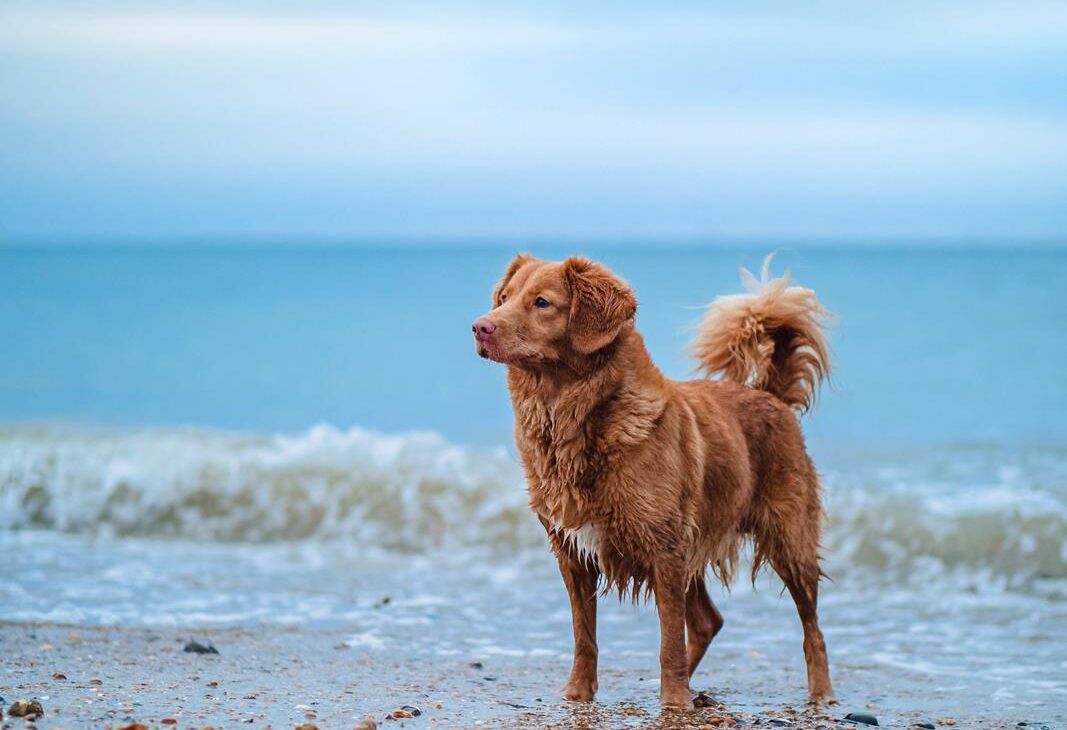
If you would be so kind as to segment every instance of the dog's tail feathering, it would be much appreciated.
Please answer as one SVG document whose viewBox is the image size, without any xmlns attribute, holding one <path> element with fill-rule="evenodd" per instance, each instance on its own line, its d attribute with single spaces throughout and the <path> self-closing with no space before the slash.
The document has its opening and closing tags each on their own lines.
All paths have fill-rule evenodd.
<svg viewBox="0 0 1067 730">
<path fill-rule="evenodd" d="M 769 278 L 772 254 L 764 259 L 760 279 L 741 266 L 740 276 L 747 293 L 717 297 L 708 307 L 692 346 L 701 371 L 709 375 L 722 373 L 723 378 L 769 392 L 788 405 L 803 412 L 812 408 L 818 386 L 830 373 L 829 353 L 823 330 L 830 313 L 821 306 L 813 290 L 789 284 L 788 272 L 780 278 Z"/>
</svg>

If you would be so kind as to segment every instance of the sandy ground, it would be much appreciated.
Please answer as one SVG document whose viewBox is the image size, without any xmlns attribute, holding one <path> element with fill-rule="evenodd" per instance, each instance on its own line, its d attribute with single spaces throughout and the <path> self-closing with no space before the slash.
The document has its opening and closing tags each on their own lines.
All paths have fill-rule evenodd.
<svg viewBox="0 0 1067 730">
<path fill-rule="evenodd" d="M 4 657 L 0 690 L 6 703 L 3 728 L 117 728 L 134 721 L 153 727 L 179 728 L 226 727 L 295 728 L 299 723 L 313 723 L 321 729 L 350 728 L 368 714 L 382 727 L 629 728 L 773 727 L 824 728 L 864 728 L 842 720 L 849 711 L 875 714 L 883 727 L 911 727 L 926 721 L 937 727 L 1016 727 L 1017 721 L 931 716 L 876 700 L 864 706 L 844 703 L 815 710 L 781 697 L 781 687 L 788 687 L 791 695 L 800 678 L 769 671 L 732 675 L 729 690 L 714 698 L 728 704 L 677 715 L 659 713 L 655 676 L 637 668 L 602 667 L 598 702 L 584 705 L 561 702 L 555 693 L 567 670 L 566 657 L 483 657 L 473 650 L 467 655 L 428 659 L 426 632 L 413 632 L 410 650 L 368 651 L 350 643 L 350 626 L 252 626 L 209 629 L 98 627 L 37 623 L 0 623 L 0 653 Z M 7 715 L 6 710 L 18 699 L 38 699 L 45 714 L 34 723 Z M 217 646 L 219 655 L 189 653 L 182 650 L 190 638 Z M 390 720 L 387 715 L 404 704 L 421 709 L 419 717 Z"/>
</svg>

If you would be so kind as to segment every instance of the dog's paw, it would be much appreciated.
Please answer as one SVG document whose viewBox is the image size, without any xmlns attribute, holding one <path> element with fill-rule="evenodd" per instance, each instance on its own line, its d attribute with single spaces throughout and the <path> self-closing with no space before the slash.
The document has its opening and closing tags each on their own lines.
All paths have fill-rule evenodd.
<svg viewBox="0 0 1067 730">
<path fill-rule="evenodd" d="M 595 695 L 597 687 L 595 682 L 581 681 L 571 679 L 562 689 L 561 692 L 563 699 L 570 701 L 578 701 L 585 702 L 592 701 Z"/>
<path fill-rule="evenodd" d="M 835 697 L 832 690 L 827 689 L 809 693 L 808 704 L 813 705 L 837 705 L 838 701 Z"/>
<path fill-rule="evenodd" d="M 676 689 L 665 689 L 661 690 L 660 701 L 661 707 L 665 709 L 676 710 L 691 710 L 695 707 L 690 690 L 686 687 Z"/>
</svg>

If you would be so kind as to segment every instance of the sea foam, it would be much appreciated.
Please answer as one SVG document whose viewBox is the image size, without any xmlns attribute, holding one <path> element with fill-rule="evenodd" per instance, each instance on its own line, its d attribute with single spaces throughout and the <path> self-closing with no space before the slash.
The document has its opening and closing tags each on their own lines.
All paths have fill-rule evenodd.
<svg viewBox="0 0 1067 730">
<path fill-rule="evenodd" d="M 188 429 L 121 431 L 43 427 L 0 430 L 0 528 L 34 527 L 69 531 L 226 541 L 267 541 L 312 538 L 343 538 L 389 548 L 425 549 L 448 543 L 531 541 L 536 535 L 529 519 L 520 472 L 513 458 L 503 450 L 474 450 L 449 444 L 437 435 L 422 432 L 391 437 L 356 428 L 343 430 L 321 424 L 297 436 L 261 436 Z"/>
<path fill-rule="evenodd" d="M 505 449 L 478 449 L 451 444 L 435 433 L 384 435 L 357 428 L 343 430 L 323 424 L 297 435 L 248 435 L 184 428 L 117 430 L 23 426 L 0 429 L 0 530 L 41 529 L 81 533 L 230 542 L 335 541 L 392 550 L 418 551 L 482 545 L 508 551 L 545 548 L 543 532 L 528 509 L 521 471 L 516 458 Z M 980 445 L 875 457 L 824 473 L 827 519 L 823 541 L 828 571 L 835 579 L 855 570 L 888 582 L 925 580 L 933 574 L 957 573 L 969 580 L 1014 589 L 1067 581 L 1067 454 L 1055 449 L 1005 450 Z"/>
</svg>

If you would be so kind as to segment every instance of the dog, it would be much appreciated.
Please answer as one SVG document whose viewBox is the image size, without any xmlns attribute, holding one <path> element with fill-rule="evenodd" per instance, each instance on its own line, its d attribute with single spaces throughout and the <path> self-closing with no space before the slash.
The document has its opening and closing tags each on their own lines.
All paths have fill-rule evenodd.
<svg viewBox="0 0 1067 730">
<path fill-rule="evenodd" d="M 810 289 L 790 285 L 788 276 L 770 279 L 768 256 L 760 280 L 741 268 L 748 293 L 716 298 L 708 307 L 691 347 L 701 370 L 720 379 L 670 380 L 655 367 L 635 326 L 637 304 L 633 290 L 608 268 L 580 256 L 553 263 L 523 253 L 513 259 L 492 294 L 492 309 L 472 324 L 477 355 L 507 365 L 507 384 L 514 410 L 516 443 L 527 482 L 530 505 L 546 531 L 570 599 L 574 639 L 573 666 L 561 695 L 568 700 L 591 701 L 597 690 L 596 600 L 599 592 L 654 597 L 660 624 L 660 701 L 663 708 L 692 708 L 689 680 L 724 621 L 704 585 L 707 568 L 726 586 L 737 569 L 739 548 L 746 539 L 753 544 L 752 578 L 767 563 L 779 574 L 795 603 L 802 626 L 809 697 L 814 701 L 833 699 L 826 650 L 817 617 L 821 499 L 818 475 L 806 451 L 797 415 L 809 409 L 831 366 L 823 328 L 829 315 Z"/>
</svg>

